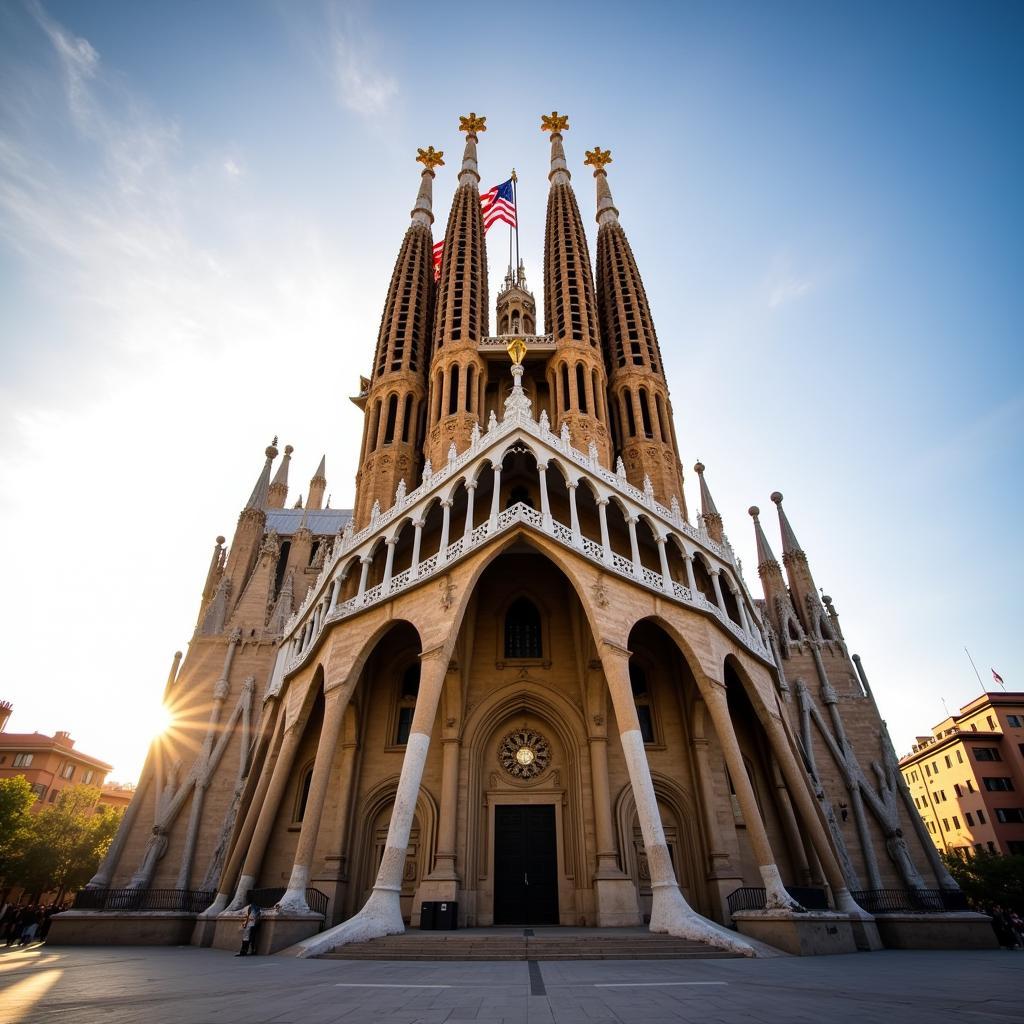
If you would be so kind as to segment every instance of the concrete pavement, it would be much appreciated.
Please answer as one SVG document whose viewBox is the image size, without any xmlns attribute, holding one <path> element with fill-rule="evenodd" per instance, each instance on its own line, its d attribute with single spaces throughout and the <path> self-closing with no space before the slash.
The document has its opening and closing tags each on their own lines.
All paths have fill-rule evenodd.
<svg viewBox="0 0 1024 1024">
<path fill-rule="evenodd" d="M 292 959 L 277 956 L 238 958 L 227 952 L 194 948 L 100 947 L 33 947 L 0 950 L 0 1023 L 65 1022 L 80 1024 L 318 1024 L 374 1022 L 393 1024 L 630 1024 L 773 1022 L 784 1024 L 917 1024 L 1015 1022 L 1024 1019 L 1022 951 L 894 951 L 833 957 L 738 960 L 430 963 Z"/>
</svg>

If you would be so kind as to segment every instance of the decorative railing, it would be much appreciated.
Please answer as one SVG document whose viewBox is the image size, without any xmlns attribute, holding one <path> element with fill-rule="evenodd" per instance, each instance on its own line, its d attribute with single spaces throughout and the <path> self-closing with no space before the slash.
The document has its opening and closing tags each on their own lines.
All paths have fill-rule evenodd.
<svg viewBox="0 0 1024 1024">
<path fill-rule="evenodd" d="M 285 665 L 286 673 L 299 665 L 327 624 L 368 607 L 424 580 L 475 548 L 480 542 L 518 523 L 527 524 L 586 557 L 595 563 L 716 617 L 742 645 L 764 659 L 771 658 L 756 627 L 749 632 L 731 620 L 725 611 L 699 593 L 604 547 L 522 503 L 498 513 L 496 524 L 491 518 L 418 564 L 346 601 L 332 605 L 331 598 L 341 587 L 334 574 L 338 563 L 362 549 L 364 557 L 369 555 L 384 529 L 399 518 L 421 503 L 420 514 L 445 481 L 454 482 L 465 465 L 497 447 L 517 429 L 531 435 L 572 465 L 603 481 L 652 515 L 666 534 L 673 531 L 684 535 L 720 561 L 733 567 L 751 622 L 756 622 L 754 607 L 742 581 L 741 569 L 730 545 L 713 542 L 699 518 L 699 529 L 684 520 L 676 500 L 669 509 L 657 502 L 650 488 L 640 489 L 628 483 L 623 470 L 613 473 L 600 464 L 593 444 L 586 454 L 573 447 L 567 426 L 557 435 L 550 430 L 545 412 L 538 421 L 522 409 L 522 396 L 518 405 L 507 406 L 504 419 L 499 422 L 493 412 L 484 433 L 475 426 L 469 447 L 462 454 L 451 456 L 445 466 L 435 472 L 427 463 L 420 486 L 407 494 L 401 486 L 392 507 L 384 512 L 375 507 L 368 525 L 354 534 L 350 528 L 339 537 L 304 601 L 285 626 L 283 643 L 289 647 Z"/>
<path fill-rule="evenodd" d="M 262 909 L 271 909 L 279 903 L 287 891 L 283 886 L 273 888 L 263 888 L 250 890 L 247 895 L 248 902 L 254 904 Z M 326 917 L 329 898 L 326 894 L 316 888 L 306 888 L 305 893 L 306 904 L 312 912 Z"/>
<path fill-rule="evenodd" d="M 765 909 L 767 899 L 764 887 L 740 887 L 727 896 L 727 903 L 730 914 L 743 911 Z M 823 888 L 787 886 L 786 891 L 805 911 L 829 910 L 827 893 Z"/>
<path fill-rule="evenodd" d="M 149 911 L 176 912 L 198 914 L 207 908 L 213 901 L 216 895 L 215 891 L 171 889 L 152 889 L 130 888 L 110 889 L 88 888 L 77 892 L 72 909 L 80 910 L 144 912 Z"/>
<path fill-rule="evenodd" d="M 875 889 L 854 891 L 850 894 L 863 909 L 872 914 L 899 913 L 936 913 L 969 911 L 970 907 L 964 892 L 957 890 L 925 889 Z"/>
<path fill-rule="evenodd" d="M 540 335 L 505 334 L 507 335 L 487 336 L 480 341 L 478 347 L 485 348 L 500 348 L 504 350 L 515 338 L 521 338 L 526 342 L 528 349 L 536 349 L 554 345 L 554 339 L 552 334 Z"/>
</svg>

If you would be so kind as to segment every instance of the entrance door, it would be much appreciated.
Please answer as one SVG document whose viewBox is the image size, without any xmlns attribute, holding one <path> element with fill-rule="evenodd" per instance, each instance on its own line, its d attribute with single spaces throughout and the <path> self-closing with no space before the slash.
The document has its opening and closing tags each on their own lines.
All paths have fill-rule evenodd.
<svg viewBox="0 0 1024 1024">
<path fill-rule="evenodd" d="M 499 805 L 495 807 L 495 871 L 494 924 L 558 924 L 558 896 L 555 809 L 553 805 L 523 805 Z"/>
</svg>

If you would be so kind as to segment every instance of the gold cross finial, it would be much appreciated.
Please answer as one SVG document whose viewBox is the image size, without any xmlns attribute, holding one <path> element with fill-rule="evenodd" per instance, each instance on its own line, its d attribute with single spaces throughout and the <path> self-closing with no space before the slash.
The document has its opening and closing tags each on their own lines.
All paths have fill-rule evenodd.
<svg viewBox="0 0 1024 1024">
<path fill-rule="evenodd" d="M 459 130 L 468 134 L 476 134 L 486 130 L 486 117 L 476 115 L 474 111 L 467 116 L 460 116 Z"/>
<path fill-rule="evenodd" d="M 542 131 L 549 131 L 553 133 L 560 133 L 569 128 L 569 120 L 567 115 L 561 115 L 556 111 L 552 111 L 551 115 L 541 115 L 541 127 Z"/>
<path fill-rule="evenodd" d="M 602 170 L 608 164 L 613 161 L 610 150 L 603 150 L 599 147 L 595 147 L 594 149 L 586 152 L 585 165 L 592 166 L 595 168 L 595 172 Z"/>
<path fill-rule="evenodd" d="M 515 365 L 521 365 L 523 359 L 527 351 L 527 346 L 522 338 L 517 337 L 507 346 L 506 350 Z"/>
<path fill-rule="evenodd" d="M 418 147 L 416 161 L 422 163 L 427 170 L 433 170 L 434 166 L 444 166 L 443 151 L 436 151 L 433 146 L 429 146 L 425 149 Z"/>
</svg>

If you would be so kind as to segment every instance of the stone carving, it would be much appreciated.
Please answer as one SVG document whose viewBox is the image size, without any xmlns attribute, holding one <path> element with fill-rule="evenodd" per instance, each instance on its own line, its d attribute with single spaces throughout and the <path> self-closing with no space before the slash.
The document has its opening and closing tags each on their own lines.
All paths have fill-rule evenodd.
<svg viewBox="0 0 1024 1024">
<path fill-rule="evenodd" d="M 603 573 L 599 573 L 595 582 L 591 587 L 595 603 L 598 607 L 603 608 L 607 607 L 609 603 L 609 599 L 605 586 Z"/>
<path fill-rule="evenodd" d="M 451 583 L 449 578 L 445 577 L 439 584 L 441 607 L 446 611 L 450 609 L 453 601 L 456 588 L 454 584 Z"/>
<path fill-rule="evenodd" d="M 550 745 L 544 736 L 532 729 L 524 728 L 513 731 L 505 736 L 499 746 L 498 755 L 499 761 L 506 772 L 515 778 L 525 780 L 536 778 L 548 767 L 551 757 Z"/>
</svg>

